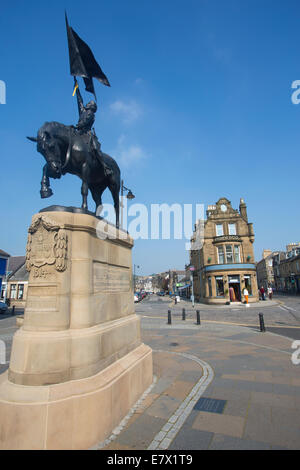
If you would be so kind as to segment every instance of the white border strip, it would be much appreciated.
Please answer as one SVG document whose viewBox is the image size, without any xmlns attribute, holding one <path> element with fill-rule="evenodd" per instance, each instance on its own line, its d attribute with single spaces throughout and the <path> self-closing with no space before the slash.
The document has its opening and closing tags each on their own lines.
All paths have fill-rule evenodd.
<svg viewBox="0 0 300 470">
<path fill-rule="evenodd" d="M 213 370 L 209 364 L 199 359 L 195 356 L 188 354 L 163 350 L 153 350 L 154 352 L 174 354 L 180 355 L 196 362 L 203 368 L 203 374 L 192 390 L 161 430 L 154 438 L 150 445 L 148 446 L 147 450 L 153 450 L 157 449 L 166 450 L 170 445 L 191 412 L 195 405 L 213 379 L 214 375 Z"/>
</svg>

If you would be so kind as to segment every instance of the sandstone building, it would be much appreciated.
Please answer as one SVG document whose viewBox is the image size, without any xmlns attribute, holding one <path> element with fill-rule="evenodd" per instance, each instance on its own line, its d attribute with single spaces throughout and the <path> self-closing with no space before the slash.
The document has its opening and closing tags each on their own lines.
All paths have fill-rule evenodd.
<svg viewBox="0 0 300 470">
<path fill-rule="evenodd" d="M 257 272 L 257 279 L 258 287 L 263 286 L 266 292 L 269 286 L 275 288 L 274 267 L 274 262 L 278 262 L 276 261 L 279 260 L 285 259 L 285 253 L 278 251 L 273 252 L 270 250 L 263 250 L 262 259 L 258 262 L 256 266 Z"/>
<path fill-rule="evenodd" d="M 243 199 L 240 200 L 239 210 L 233 209 L 229 200 L 222 197 L 216 204 L 208 207 L 206 220 L 197 222 L 191 241 L 191 248 L 190 257 L 191 265 L 195 268 L 193 276 L 194 282 L 194 295 L 196 301 L 219 304 L 244 301 L 243 291 L 246 286 L 249 293 L 249 303 L 258 301 L 258 292 L 253 248 L 254 236 L 253 224 L 248 222 L 247 207 Z"/>
</svg>

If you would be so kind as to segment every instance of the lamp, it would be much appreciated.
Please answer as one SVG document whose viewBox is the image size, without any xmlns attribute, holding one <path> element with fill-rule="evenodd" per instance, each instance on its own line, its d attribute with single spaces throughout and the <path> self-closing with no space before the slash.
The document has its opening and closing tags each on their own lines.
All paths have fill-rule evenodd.
<svg viewBox="0 0 300 470">
<path fill-rule="evenodd" d="M 124 186 L 124 182 L 122 179 L 121 184 L 121 228 L 123 228 L 123 204 L 124 190 L 128 192 L 127 193 L 126 198 L 130 200 L 134 199 L 135 197 L 131 190 Z"/>
<path fill-rule="evenodd" d="M 131 200 L 135 198 L 135 197 L 131 190 L 129 190 L 127 196 L 126 195 L 127 199 Z"/>
</svg>

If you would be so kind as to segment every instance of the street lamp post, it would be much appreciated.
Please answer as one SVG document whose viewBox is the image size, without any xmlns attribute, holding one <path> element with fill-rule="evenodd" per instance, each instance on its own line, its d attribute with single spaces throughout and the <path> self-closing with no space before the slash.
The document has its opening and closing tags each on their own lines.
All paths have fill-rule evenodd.
<svg viewBox="0 0 300 470">
<path fill-rule="evenodd" d="M 134 279 L 134 287 L 133 285 L 134 289 L 134 293 L 136 290 L 136 278 L 135 271 L 137 267 L 139 270 L 140 266 L 139 265 L 135 265 L 134 263 L 134 277 L 133 275 Z"/>
<path fill-rule="evenodd" d="M 134 199 L 135 197 L 131 190 L 124 186 L 124 182 L 125 181 L 121 180 L 121 228 L 123 228 L 123 210 L 124 206 L 123 202 L 124 196 L 124 190 L 128 192 L 127 193 L 126 198 L 130 200 Z"/>
<path fill-rule="evenodd" d="M 194 284 L 193 273 L 195 269 L 195 267 L 194 266 L 190 266 L 190 275 L 191 289 L 192 293 L 191 295 L 192 305 L 194 309 Z"/>
</svg>

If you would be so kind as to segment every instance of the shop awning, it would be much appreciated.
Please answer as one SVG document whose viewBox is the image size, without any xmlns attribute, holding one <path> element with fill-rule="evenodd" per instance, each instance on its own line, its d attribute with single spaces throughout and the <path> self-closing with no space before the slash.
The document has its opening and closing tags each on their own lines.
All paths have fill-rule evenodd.
<svg viewBox="0 0 300 470">
<path fill-rule="evenodd" d="M 187 288 L 191 286 L 191 284 L 186 284 L 185 286 L 179 287 L 178 286 L 178 290 L 182 290 Z"/>
</svg>

